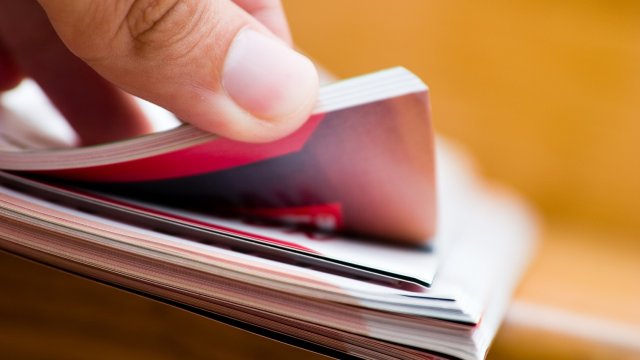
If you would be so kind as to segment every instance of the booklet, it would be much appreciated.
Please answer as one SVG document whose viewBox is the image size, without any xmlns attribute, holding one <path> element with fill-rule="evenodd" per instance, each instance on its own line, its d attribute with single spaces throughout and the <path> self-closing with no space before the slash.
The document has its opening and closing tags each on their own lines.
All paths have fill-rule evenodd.
<svg viewBox="0 0 640 360">
<path fill-rule="evenodd" d="M 436 225 L 433 144 L 426 86 L 414 75 L 401 67 L 340 82 L 323 88 L 314 114 L 302 128 L 284 139 L 266 144 L 249 144 L 216 137 L 186 125 L 164 132 L 113 143 L 83 148 L 0 152 L 0 169 L 17 170 L 22 174 L 39 175 L 40 181 L 12 178 L 14 183 L 27 182 L 52 196 L 68 200 L 72 198 L 84 208 L 119 214 L 129 222 L 198 238 L 203 241 L 318 268 L 347 276 L 367 278 L 400 287 L 429 286 L 435 274 L 437 259 L 433 246 Z M 289 225 L 286 231 L 276 231 L 266 227 L 256 232 L 242 222 L 265 221 Z M 353 241 L 355 235 L 378 241 Z"/>
<path fill-rule="evenodd" d="M 322 89 L 317 111 L 299 131 L 284 139 L 269 144 L 243 144 L 216 137 L 186 125 L 155 134 L 87 148 L 48 149 L 14 146 L 33 142 L 12 141 L 13 150 L 0 152 L 0 249 L 67 271 L 186 309 L 261 334 L 335 357 L 431 359 L 448 358 L 483 359 L 499 326 L 511 294 L 531 252 L 535 224 L 528 209 L 516 197 L 478 182 L 460 155 L 443 141 L 436 148 L 429 118 L 426 85 L 405 69 L 397 68 L 329 85 Z"/>
<path fill-rule="evenodd" d="M 94 187 L 120 194 L 135 194 L 135 198 L 160 199 L 162 203 L 217 212 L 242 214 L 271 220 L 310 226 L 327 231 L 366 235 L 414 244 L 425 244 L 435 233 L 435 215 L 433 139 L 426 85 L 404 68 L 394 68 L 323 87 L 313 115 L 298 131 L 278 141 L 260 144 L 244 143 L 218 137 L 186 125 L 168 131 L 103 145 L 72 149 L 0 152 L 0 169 L 20 171 L 61 179 L 73 180 L 98 185 Z"/>
</svg>

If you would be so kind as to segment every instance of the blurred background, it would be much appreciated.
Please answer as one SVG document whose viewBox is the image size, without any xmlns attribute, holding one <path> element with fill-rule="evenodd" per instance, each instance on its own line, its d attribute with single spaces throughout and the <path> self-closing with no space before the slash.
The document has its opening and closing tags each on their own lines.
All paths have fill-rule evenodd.
<svg viewBox="0 0 640 360">
<path fill-rule="evenodd" d="M 465 145 L 474 155 L 486 175 L 511 184 L 530 199 L 548 219 L 586 223 L 591 226 L 640 235 L 640 170 L 636 156 L 640 153 L 640 1 L 600 0 L 475 1 L 453 0 L 444 1 L 402 0 L 391 2 L 380 0 L 341 0 L 305 1 L 284 0 L 296 43 L 313 58 L 340 77 L 347 77 L 401 64 L 416 73 L 430 86 L 435 126 L 439 132 Z"/>
<path fill-rule="evenodd" d="M 637 280 L 640 270 L 640 105 L 640 2 L 631 0 L 548 0 L 500 1 L 350 0 L 284 1 L 297 45 L 338 77 L 347 77 L 402 64 L 420 76 L 430 86 L 435 130 L 465 147 L 475 159 L 482 176 L 509 185 L 527 198 L 542 215 L 541 245 L 489 358 L 637 358 L 639 349 L 628 341 L 640 343 L 640 286 Z"/>
<path fill-rule="evenodd" d="M 640 342 L 640 286 L 637 280 L 640 270 L 640 105 L 640 2 L 632 0 L 561 0 L 484 1 L 462 0 L 435 1 L 415 0 L 340 0 L 304 1 L 284 0 L 297 45 L 338 77 L 347 77 L 400 64 L 414 71 L 430 86 L 435 130 L 465 147 L 476 160 L 479 171 L 487 178 L 506 184 L 523 194 L 542 215 L 541 245 L 489 358 L 635 358 L 639 355 L 623 339 Z"/>
<path fill-rule="evenodd" d="M 430 86 L 436 131 L 468 149 L 483 176 L 508 185 L 525 196 L 542 215 L 541 244 L 489 357 L 495 359 L 557 358 L 562 359 L 638 358 L 640 329 L 640 169 L 640 2 L 636 0 L 488 0 L 484 1 L 462 0 L 432 1 L 422 0 L 283 0 L 297 46 L 338 77 L 349 77 L 401 64 L 416 73 Z M 181 358 L 296 359 L 314 356 L 162 305 L 2 255 L 0 278 L 5 290 L 16 296 L 5 297 L 0 308 L 0 357 L 15 358 L 85 358 L 143 358 L 166 359 Z M 38 348 L 29 345 L 37 338 Z"/>
</svg>

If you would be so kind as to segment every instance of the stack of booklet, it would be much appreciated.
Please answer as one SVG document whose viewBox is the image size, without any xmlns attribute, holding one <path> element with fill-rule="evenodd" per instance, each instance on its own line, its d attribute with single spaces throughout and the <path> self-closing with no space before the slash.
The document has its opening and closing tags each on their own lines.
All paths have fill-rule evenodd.
<svg viewBox="0 0 640 360">
<path fill-rule="evenodd" d="M 28 89 L 5 98 L 0 121 L 0 249 L 45 264 L 183 308 L 251 331 L 337 358 L 478 359 L 485 356 L 532 250 L 536 224 L 526 207 L 511 194 L 477 180 L 464 158 L 445 142 L 435 140 L 430 121 L 427 88 L 416 76 L 401 67 L 323 86 L 314 115 L 296 133 L 272 143 L 248 144 L 220 138 L 186 125 L 132 139 L 90 147 L 46 149 L 51 135 L 23 136 L 11 126 L 18 115 L 47 116 L 45 111 L 31 115 L 21 99 L 35 97 Z M 150 118 L 163 116 L 152 111 Z"/>
</svg>

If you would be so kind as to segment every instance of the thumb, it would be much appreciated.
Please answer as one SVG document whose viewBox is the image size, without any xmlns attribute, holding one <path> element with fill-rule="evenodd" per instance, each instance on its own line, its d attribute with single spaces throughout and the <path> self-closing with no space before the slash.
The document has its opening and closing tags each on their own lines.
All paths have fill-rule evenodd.
<svg viewBox="0 0 640 360">
<path fill-rule="evenodd" d="M 298 128 L 308 117 L 316 101 L 318 86 L 317 74 L 311 61 L 289 47 L 238 6 L 229 0 L 123 0 L 113 1 L 39 0 L 59 35 L 69 48 L 105 78 L 128 92 L 164 107 L 182 119 L 204 130 L 241 141 L 270 141 L 286 135 Z"/>
</svg>

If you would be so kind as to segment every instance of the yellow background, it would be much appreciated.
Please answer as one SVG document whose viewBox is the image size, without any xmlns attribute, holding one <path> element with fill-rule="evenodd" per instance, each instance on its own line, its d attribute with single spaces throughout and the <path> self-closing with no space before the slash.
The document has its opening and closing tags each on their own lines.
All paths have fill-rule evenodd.
<svg viewBox="0 0 640 360">
<path fill-rule="evenodd" d="M 510 184 L 528 197 L 549 220 L 575 223 L 640 236 L 640 170 L 637 157 L 640 152 L 640 1 L 551 0 L 499 1 L 448 0 L 444 1 L 407 0 L 284 0 L 297 46 L 342 78 L 396 65 L 405 66 L 421 76 L 430 85 L 435 126 L 439 132 L 464 144 L 473 153 L 485 175 Z"/>
</svg>

